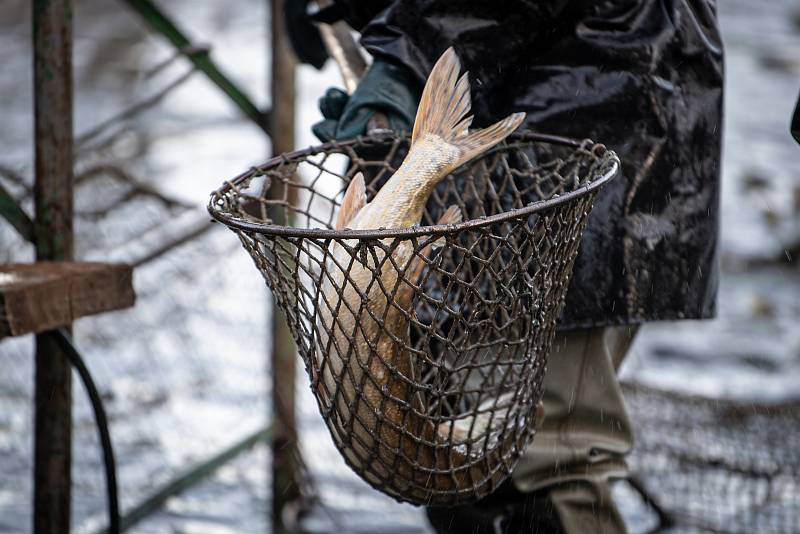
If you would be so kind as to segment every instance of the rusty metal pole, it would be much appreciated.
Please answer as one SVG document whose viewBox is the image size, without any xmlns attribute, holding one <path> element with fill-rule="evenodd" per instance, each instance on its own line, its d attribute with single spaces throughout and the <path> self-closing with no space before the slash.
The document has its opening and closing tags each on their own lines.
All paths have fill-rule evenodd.
<svg viewBox="0 0 800 534">
<path fill-rule="evenodd" d="M 37 260 L 71 260 L 73 256 L 73 201 L 72 62 L 72 0 L 35 0 L 33 4 L 35 155 L 35 238 Z M 71 443 L 71 373 L 68 359 L 51 337 L 41 335 L 36 337 L 34 472 L 34 532 L 39 533 L 69 532 L 70 527 Z"/>
<path fill-rule="evenodd" d="M 272 322 L 271 372 L 272 388 L 272 467 L 271 471 L 272 487 L 272 501 L 271 514 L 272 532 L 278 534 L 291 531 L 300 495 L 297 479 L 297 441 L 295 407 L 296 356 L 294 342 L 283 315 L 271 298 Z M 293 151 L 295 130 L 295 82 L 296 60 L 290 46 L 284 22 L 284 0 L 270 0 L 271 46 L 271 111 L 269 127 L 272 155 Z M 269 193 L 274 196 L 282 196 L 284 192 L 273 190 Z M 290 221 L 275 221 L 279 224 L 290 224 Z"/>
</svg>

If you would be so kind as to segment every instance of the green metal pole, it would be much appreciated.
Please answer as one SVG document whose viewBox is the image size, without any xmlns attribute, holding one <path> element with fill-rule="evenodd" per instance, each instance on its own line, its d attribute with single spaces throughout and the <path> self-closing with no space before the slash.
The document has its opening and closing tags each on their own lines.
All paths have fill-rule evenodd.
<svg viewBox="0 0 800 534">
<path fill-rule="evenodd" d="M 9 192 L 0 184 L 0 215 L 8 221 L 18 232 L 25 239 L 30 242 L 34 242 L 34 225 L 32 221 L 16 202 Z"/>
<path fill-rule="evenodd" d="M 195 465 L 158 488 L 142 501 L 131 508 L 124 514 L 120 521 L 123 532 L 128 530 L 149 516 L 161 509 L 168 499 L 189 489 L 206 479 L 217 470 L 254 446 L 259 442 L 267 440 L 270 434 L 269 426 L 262 428 L 227 447 L 218 453 Z M 107 531 L 100 531 L 104 534 Z"/>
<path fill-rule="evenodd" d="M 34 227 L 37 260 L 73 260 L 73 184 L 72 63 L 72 8 L 70 0 L 34 0 L 33 5 L 35 161 L 35 177 L 34 196 L 36 213 Z M 39 334 L 36 338 L 34 471 L 34 532 L 39 533 L 67 533 L 70 528 L 71 445 L 71 372 L 69 360 L 51 336 Z"/>
<path fill-rule="evenodd" d="M 267 134 L 268 114 L 260 111 L 248 96 L 220 70 L 210 56 L 210 50 L 194 46 L 187 36 L 179 29 L 175 23 L 150 0 L 122 0 L 129 6 L 143 17 L 150 26 L 166 38 L 180 51 L 191 50 L 186 55 L 196 68 L 204 73 L 217 87 L 223 91 L 238 108 Z"/>
</svg>

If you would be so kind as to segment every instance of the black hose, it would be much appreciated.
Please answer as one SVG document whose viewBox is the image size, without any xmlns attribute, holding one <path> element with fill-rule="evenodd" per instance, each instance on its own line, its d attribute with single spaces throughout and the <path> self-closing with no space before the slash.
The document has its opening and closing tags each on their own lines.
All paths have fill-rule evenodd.
<svg viewBox="0 0 800 534">
<path fill-rule="evenodd" d="M 109 526 L 107 531 L 111 534 L 120 534 L 120 522 L 116 475 L 116 468 L 106 414 L 100 397 L 93 380 L 83 359 L 74 346 L 70 336 L 66 330 L 59 329 L 48 332 L 55 340 L 79 375 L 83 383 L 90 400 L 93 410 L 101 446 L 103 453 L 106 478 L 108 514 Z"/>
<path fill-rule="evenodd" d="M 648 507 L 649 506 L 656 514 L 660 523 L 656 527 L 649 532 L 649 534 L 654 533 L 661 532 L 675 526 L 676 522 L 674 518 L 666 509 L 661 506 L 653 496 L 649 493 L 641 480 L 635 476 L 630 476 L 625 479 L 632 488 L 638 493 Z"/>
</svg>

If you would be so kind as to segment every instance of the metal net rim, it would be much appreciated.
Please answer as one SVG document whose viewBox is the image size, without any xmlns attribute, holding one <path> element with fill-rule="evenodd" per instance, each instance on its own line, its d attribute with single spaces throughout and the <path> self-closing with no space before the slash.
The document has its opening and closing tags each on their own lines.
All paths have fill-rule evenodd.
<svg viewBox="0 0 800 534">
<path fill-rule="evenodd" d="M 388 228 L 357 230 L 350 229 L 336 230 L 325 228 L 309 228 L 253 222 L 233 216 L 217 204 L 238 185 L 253 176 L 255 172 L 266 173 L 283 163 L 302 159 L 315 154 L 337 152 L 346 147 L 368 144 L 382 144 L 395 138 L 393 133 L 357 137 L 346 141 L 336 141 L 310 147 L 276 156 L 226 182 L 211 194 L 207 208 L 213 219 L 231 228 L 267 236 L 280 237 L 322 239 L 369 239 L 412 238 L 456 233 L 465 230 L 470 230 L 531 215 L 572 201 L 602 187 L 617 175 L 620 165 L 619 157 L 604 145 L 587 139 L 583 140 L 528 131 L 511 135 L 507 140 L 513 143 L 541 142 L 571 147 L 577 149 L 587 145 L 587 150 L 598 157 L 605 172 L 585 185 L 549 199 L 537 201 L 523 207 L 484 217 L 469 219 L 457 224 L 419 226 L 404 228 Z M 499 145 L 478 158 L 508 148 L 508 145 Z M 470 165 L 474 160 L 464 165 Z"/>
</svg>

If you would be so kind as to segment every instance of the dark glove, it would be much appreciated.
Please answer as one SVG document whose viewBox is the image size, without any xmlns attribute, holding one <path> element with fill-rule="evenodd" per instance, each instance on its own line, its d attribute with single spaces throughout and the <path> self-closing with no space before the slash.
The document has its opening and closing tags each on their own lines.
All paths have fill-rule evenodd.
<svg viewBox="0 0 800 534">
<path fill-rule="evenodd" d="M 340 89 L 329 88 L 319 102 L 320 111 L 326 119 L 312 126 L 312 131 L 321 141 L 342 140 L 366 134 L 367 124 L 376 112 L 380 112 L 388 118 L 389 128 L 396 132 L 411 132 L 422 88 L 416 78 L 404 67 L 376 59 L 359 84 L 353 94 L 349 96 Z"/>
<path fill-rule="evenodd" d="M 320 70 L 329 56 L 325 48 L 319 31 L 307 13 L 308 5 L 311 0 L 286 0 L 284 8 L 284 14 L 288 37 L 296 55 L 301 62 L 309 64 Z"/>
<path fill-rule="evenodd" d="M 326 23 L 330 24 L 342 20 L 346 22 L 350 27 L 359 32 L 375 17 L 382 11 L 391 4 L 393 0 L 371 0 L 367 2 L 355 0 L 332 0 L 327 6 L 322 8 L 316 13 L 310 17 L 313 21 Z"/>
</svg>

